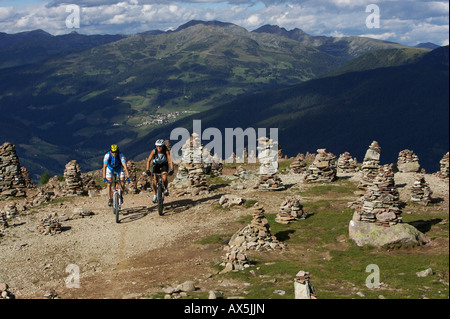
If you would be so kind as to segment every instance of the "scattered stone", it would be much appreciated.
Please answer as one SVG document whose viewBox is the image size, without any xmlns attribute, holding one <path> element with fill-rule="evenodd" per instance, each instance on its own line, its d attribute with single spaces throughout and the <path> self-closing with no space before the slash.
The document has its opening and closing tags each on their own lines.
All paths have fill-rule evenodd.
<svg viewBox="0 0 450 319">
<path fill-rule="evenodd" d="M 219 205 L 220 205 L 223 207 L 228 208 L 232 206 L 238 205 L 242 205 L 245 201 L 244 199 L 235 195 L 225 194 L 227 195 L 222 195 L 219 201 Z"/>
<path fill-rule="evenodd" d="M 299 200 L 295 198 L 285 200 L 282 204 L 275 220 L 277 222 L 283 224 L 288 224 L 293 221 L 295 221 L 300 219 L 304 219 L 308 216 L 307 215 L 303 210 L 303 206 L 301 205 Z"/>
<path fill-rule="evenodd" d="M 340 155 L 337 161 L 337 169 L 339 173 L 352 173 L 358 171 L 359 169 L 357 165 L 358 163 L 356 158 L 351 156 L 350 152 L 345 152 L 341 154 Z"/>
<path fill-rule="evenodd" d="M 422 204 L 427 205 L 431 202 L 431 197 L 432 193 L 431 189 L 428 184 L 425 180 L 424 176 L 420 175 L 417 175 L 413 185 L 410 190 L 411 190 L 411 201 L 422 203 Z"/>
<path fill-rule="evenodd" d="M 60 299 L 60 298 L 57 293 L 55 289 L 49 289 L 44 295 L 45 298 L 50 299 Z"/>
<path fill-rule="evenodd" d="M 417 277 L 426 277 L 430 275 L 433 275 L 433 271 L 432 268 L 429 268 L 427 269 L 416 273 Z"/>
<path fill-rule="evenodd" d="M 309 167 L 304 177 L 304 182 L 308 183 L 323 182 L 331 182 L 336 179 L 337 169 L 336 156 L 331 153 L 327 153 L 325 149 L 318 149 L 317 154 L 313 163 Z"/>
<path fill-rule="evenodd" d="M 397 164 L 397 169 L 398 167 L 399 172 L 405 173 L 412 172 L 419 172 L 420 170 L 419 157 L 411 150 L 406 149 L 399 152 Z"/>
<path fill-rule="evenodd" d="M 310 272 L 300 271 L 296 274 L 294 281 L 295 300 L 296 299 L 317 299 L 317 296 L 315 291 L 310 281 Z"/>
<path fill-rule="evenodd" d="M 37 226 L 37 231 L 40 233 L 47 235 L 47 234 L 52 235 L 58 234 L 62 232 L 62 227 L 57 213 L 51 213 L 53 214 L 49 214 L 47 218 L 45 218 L 41 219 L 41 223 Z"/>
<path fill-rule="evenodd" d="M 1 283 L 0 281 L 0 299 L 15 299 L 15 296 L 8 290 L 9 288 L 7 284 L 5 283 Z"/>
</svg>

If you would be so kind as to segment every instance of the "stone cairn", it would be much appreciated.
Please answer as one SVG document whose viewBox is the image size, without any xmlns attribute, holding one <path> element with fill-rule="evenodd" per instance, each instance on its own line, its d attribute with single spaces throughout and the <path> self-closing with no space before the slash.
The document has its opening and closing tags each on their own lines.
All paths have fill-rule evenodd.
<svg viewBox="0 0 450 319">
<path fill-rule="evenodd" d="M 374 179 L 378 175 L 378 171 L 380 168 L 380 160 L 381 148 L 377 141 L 373 141 L 366 152 L 362 165 L 361 169 L 363 173 L 360 182 L 359 180 L 358 188 L 365 191 L 369 185 L 371 185 Z"/>
<path fill-rule="evenodd" d="M 129 160 L 126 164 L 130 175 L 130 181 L 127 187 L 129 193 L 136 194 L 138 194 L 140 190 L 139 190 L 138 186 L 137 171 L 136 164 L 133 160 Z"/>
<path fill-rule="evenodd" d="M 301 205 L 299 200 L 295 198 L 285 200 L 282 204 L 275 220 L 277 222 L 283 224 L 288 224 L 291 222 L 301 219 L 306 219 L 307 215 L 303 210 L 303 206 Z"/>
<path fill-rule="evenodd" d="M 364 195 L 355 202 L 348 204 L 348 207 L 356 209 L 353 219 L 357 221 L 361 221 L 383 226 L 389 227 L 401 222 L 401 203 L 399 199 L 399 195 L 394 180 L 394 173 L 391 165 L 385 165 L 379 169 L 378 175 L 374 178 L 373 182 L 367 189 Z"/>
<path fill-rule="evenodd" d="M 33 183 L 29 172 L 25 167 L 21 166 L 21 170 L 22 176 L 24 180 L 25 183 L 25 187 L 28 189 L 36 188 L 36 185 Z"/>
<path fill-rule="evenodd" d="M 290 171 L 294 174 L 301 174 L 307 171 L 307 164 L 305 161 L 305 157 L 303 154 L 299 154 L 295 159 L 290 165 Z"/>
<path fill-rule="evenodd" d="M 397 169 L 398 167 L 399 172 L 405 173 L 412 172 L 419 172 L 420 168 L 419 159 L 417 155 L 411 150 L 406 149 L 399 152 L 397 164 Z"/>
<path fill-rule="evenodd" d="M 269 222 L 268 221 L 264 214 L 264 208 L 256 204 L 252 209 L 252 216 L 253 218 L 250 224 L 242 228 L 232 236 L 229 242 L 230 249 L 233 249 L 233 247 L 242 248 L 246 250 L 265 250 L 282 249 L 287 246 L 283 243 L 278 241 L 274 235 L 271 235 Z"/>
<path fill-rule="evenodd" d="M 431 197 L 432 193 L 431 189 L 428 184 L 425 180 L 424 176 L 420 175 L 418 175 L 415 180 L 410 190 L 411 190 L 411 201 L 422 203 L 422 204 L 427 205 L 431 202 Z"/>
<path fill-rule="evenodd" d="M 277 174 L 278 170 L 278 142 L 266 137 L 262 137 L 258 139 L 258 158 L 260 163 L 260 167 L 259 171 L 260 177 L 254 188 L 263 191 L 275 191 L 284 190 L 285 186 L 280 178 Z"/>
<path fill-rule="evenodd" d="M 225 257 L 223 258 L 223 262 L 220 264 L 225 268 L 220 272 L 222 273 L 226 273 L 232 271 L 238 271 L 243 270 L 251 266 L 247 255 L 245 252 L 245 248 L 243 247 L 239 247 L 233 246 L 235 247 L 231 247 L 230 251 L 226 253 Z"/>
<path fill-rule="evenodd" d="M 447 152 L 440 161 L 440 172 L 439 170 L 436 174 L 439 178 L 444 179 L 449 179 L 449 152 Z"/>
<path fill-rule="evenodd" d="M 304 182 L 308 183 L 323 182 L 331 182 L 336 179 L 337 169 L 336 157 L 334 154 L 326 152 L 326 149 L 318 149 L 317 154 L 313 163 L 309 167 L 304 177 Z"/>
<path fill-rule="evenodd" d="M 65 190 L 66 194 L 73 195 L 86 195 L 86 191 L 84 190 L 81 175 L 81 171 L 80 167 L 77 163 L 75 159 L 66 164 L 64 172 L 65 184 Z"/>
<path fill-rule="evenodd" d="M 181 162 L 178 167 L 178 171 L 176 176 L 172 183 L 177 188 L 188 187 L 185 191 L 179 194 L 180 195 L 188 194 L 193 195 L 209 194 L 210 189 L 206 179 L 206 175 L 204 169 L 204 164 L 202 160 L 203 147 L 197 134 L 193 133 L 189 140 L 182 146 L 182 157 Z"/>
<path fill-rule="evenodd" d="M 345 152 L 341 154 L 340 155 L 337 161 L 337 169 L 339 173 L 352 173 L 358 171 L 357 161 L 355 157 L 354 156 L 353 158 L 349 152 Z"/>
<path fill-rule="evenodd" d="M 9 227 L 9 224 L 8 224 L 6 212 L 2 211 L 0 211 L 0 234 Z"/>
<path fill-rule="evenodd" d="M 296 275 L 296 276 L 294 280 L 294 293 L 295 299 L 317 299 L 316 293 L 310 281 L 310 273 L 305 271 L 299 271 Z"/>
<path fill-rule="evenodd" d="M 40 233 L 47 235 L 48 234 L 53 235 L 61 233 L 62 231 L 60 220 L 58 217 L 57 213 L 52 213 L 46 218 L 41 219 L 40 223 L 37 227 L 37 231 Z"/>
<path fill-rule="evenodd" d="M 21 168 L 18 157 L 15 150 L 15 146 L 10 143 L 6 142 L 0 146 L 0 198 L 13 197 L 22 197 L 26 196 L 25 190 L 26 188 L 26 183 L 23 177 Z"/>
</svg>

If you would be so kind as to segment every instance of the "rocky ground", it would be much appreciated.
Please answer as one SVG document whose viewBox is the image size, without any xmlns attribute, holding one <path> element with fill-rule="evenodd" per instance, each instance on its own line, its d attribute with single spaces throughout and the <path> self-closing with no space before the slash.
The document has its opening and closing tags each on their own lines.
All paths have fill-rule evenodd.
<svg viewBox="0 0 450 319">
<path fill-rule="evenodd" d="M 9 222 L 9 226 L 0 237 L 0 282 L 7 283 L 11 292 L 18 298 L 43 298 L 50 291 L 62 298 L 151 298 L 160 294 L 167 285 L 193 281 L 198 289 L 207 295 L 210 290 L 227 290 L 229 297 L 244 290 L 246 285 L 214 276 L 219 270 L 211 266 L 225 254 L 223 246 L 215 244 L 198 244 L 199 240 L 209 236 L 224 234 L 232 234 L 242 227 L 242 219 L 250 214 L 245 206 L 229 209 L 222 209 L 218 203 L 222 194 L 233 194 L 259 202 L 267 212 L 276 213 L 283 201 L 291 195 L 312 186 L 301 183 L 302 175 L 280 174 L 281 179 L 288 189 L 276 192 L 261 192 L 252 188 L 257 180 L 257 175 L 242 181 L 243 189 L 235 184 L 216 184 L 209 195 L 177 197 L 174 189 L 166 200 L 164 216 L 158 216 L 155 204 L 151 203 L 151 193 L 125 194 L 120 224 L 116 224 L 111 208 L 107 207 L 107 201 L 105 195 L 71 197 L 27 210 Z M 426 179 L 433 191 L 433 197 L 438 199 L 439 210 L 448 212 L 448 183 L 428 173 Z M 53 213 L 61 218 L 62 232 L 54 235 L 43 235 L 35 229 L 42 219 Z M 414 173 L 396 173 L 395 178 L 402 200 L 408 200 L 410 186 L 414 180 Z M 82 209 L 93 213 L 88 217 L 64 220 Z M 73 266 L 80 270 L 79 287 L 74 287 Z M 339 176 L 354 182 L 358 179 L 357 175 Z M 225 178 L 231 175 L 231 171 L 224 170 Z M 348 201 L 354 200 L 357 196 L 347 196 Z M 4 206 L 7 202 L 1 202 L 0 207 Z"/>
</svg>

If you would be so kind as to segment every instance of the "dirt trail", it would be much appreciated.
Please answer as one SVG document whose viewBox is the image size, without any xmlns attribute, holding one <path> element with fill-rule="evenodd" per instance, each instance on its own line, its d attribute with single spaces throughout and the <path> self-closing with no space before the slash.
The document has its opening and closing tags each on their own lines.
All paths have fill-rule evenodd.
<svg viewBox="0 0 450 319">
<path fill-rule="evenodd" d="M 267 212 L 276 213 L 284 199 L 308 187 L 301 183 L 301 175 L 280 175 L 288 189 L 280 192 L 258 192 L 251 187 L 256 180 L 248 180 L 246 189 L 236 190 L 229 186 L 219 186 L 208 195 L 189 197 L 177 197 L 173 194 L 165 200 L 165 216 L 159 216 L 148 192 L 135 195 L 125 194 L 121 223 L 116 224 L 111 208 L 107 207 L 105 196 L 85 197 L 76 197 L 60 202 L 29 209 L 26 215 L 18 216 L 0 239 L 0 255 L 1 259 L 0 282 L 6 282 L 17 298 L 42 298 L 47 291 L 53 287 L 62 298 L 147 298 L 161 291 L 161 287 L 170 283 L 191 280 L 200 282 L 203 290 L 213 289 L 218 285 L 211 277 L 218 271 L 211 268 L 211 262 L 225 254 L 221 245 L 197 245 L 196 241 L 207 236 L 221 234 L 232 234 L 242 226 L 236 222 L 248 214 L 248 208 L 242 207 L 225 210 L 217 207 L 221 195 L 233 193 L 245 198 L 259 201 L 265 208 Z M 63 232 L 53 236 L 39 234 L 35 229 L 41 218 L 55 212 L 60 216 L 72 216 L 74 209 L 82 207 L 94 212 L 93 216 L 62 222 Z M 443 209 L 448 209 L 448 184 L 430 175 L 426 175 L 435 195 L 444 201 Z M 80 288 L 67 288 L 65 280 L 71 274 L 66 272 L 66 267 L 73 264 L 80 268 Z M 407 191 L 414 180 L 414 175 L 403 174 L 396 176 L 397 183 L 405 184 L 400 190 L 403 197 L 407 196 Z"/>
</svg>

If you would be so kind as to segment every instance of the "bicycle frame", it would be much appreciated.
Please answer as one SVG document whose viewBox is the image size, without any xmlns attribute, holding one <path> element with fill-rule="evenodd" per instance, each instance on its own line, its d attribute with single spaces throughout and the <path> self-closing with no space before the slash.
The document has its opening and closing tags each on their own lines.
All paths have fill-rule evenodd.
<svg viewBox="0 0 450 319">
<path fill-rule="evenodd" d="M 167 175 L 167 173 L 163 173 L 159 174 L 157 173 L 153 173 L 153 175 L 157 176 L 157 193 L 156 191 L 157 198 L 158 212 L 161 217 L 163 213 L 163 206 L 164 198 L 163 193 L 164 185 L 162 177 L 163 175 Z"/>
<path fill-rule="evenodd" d="M 120 223 L 119 216 L 119 210 L 120 212 L 122 202 L 121 197 L 121 193 L 122 191 L 120 186 L 119 185 L 121 182 L 116 173 L 114 171 L 113 175 L 113 179 L 109 182 L 107 183 L 112 183 L 113 189 L 112 188 L 113 196 L 112 194 L 113 203 L 112 208 L 113 206 L 113 212 L 115 215 L 116 219 L 116 223 Z"/>
</svg>

